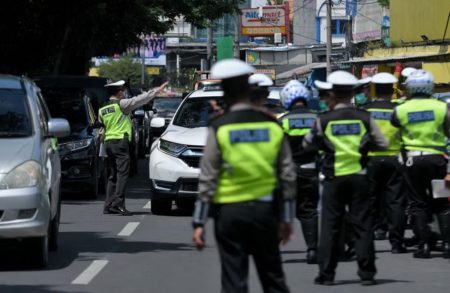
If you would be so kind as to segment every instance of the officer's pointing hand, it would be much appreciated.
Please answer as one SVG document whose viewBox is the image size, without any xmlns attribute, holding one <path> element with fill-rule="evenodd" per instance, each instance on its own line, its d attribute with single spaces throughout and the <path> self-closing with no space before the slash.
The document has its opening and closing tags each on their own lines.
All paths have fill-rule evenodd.
<svg viewBox="0 0 450 293">
<path fill-rule="evenodd" d="M 280 234 L 281 242 L 283 245 L 290 241 L 292 239 L 293 231 L 293 227 L 291 223 L 281 223 L 280 228 Z"/>
<path fill-rule="evenodd" d="M 205 245 L 204 236 L 204 228 L 202 227 L 196 227 L 194 230 L 192 238 L 194 244 L 198 250 L 202 250 L 203 249 Z"/>
<path fill-rule="evenodd" d="M 170 82 L 167 81 L 163 83 L 158 89 L 158 94 L 162 94 L 161 93 L 168 84 Z"/>
</svg>

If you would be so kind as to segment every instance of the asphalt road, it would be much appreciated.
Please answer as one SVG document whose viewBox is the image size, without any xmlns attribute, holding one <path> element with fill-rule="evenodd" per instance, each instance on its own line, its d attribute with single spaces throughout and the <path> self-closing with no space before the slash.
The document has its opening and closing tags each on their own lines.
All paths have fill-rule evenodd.
<svg viewBox="0 0 450 293">
<path fill-rule="evenodd" d="M 207 227 L 207 248 L 201 252 L 196 251 L 191 244 L 190 213 L 174 208 L 171 214 L 164 216 L 152 215 L 149 208 L 148 169 L 146 160 L 140 160 L 139 165 L 140 173 L 129 182 L 126 207 L 135 214 L 129 217 L 102 214 L 103 198 L 88 200 L 77 194 L 65 195 L 63 201 L 60 234 L 60 250 L 50 254 L 50 263 L 46 270 L 35 270 L 28 266 L 26 257 L 15 244 L 2 243 L 0 254 L 0 292 L 126 292 L 199 293 L 220 292 L 220 267 L 217 250 L 212 234 L 211 220 Z M 336 277 L 337 285 L 330 287 L 315 286 L 312 281 L 318 270 L 317 265 L 307 265 L 304 260 L 305 256 L 305 249 L 298 222 L 295 224 L 295 239 L 281 249 L 287 281 L 292 292 L 384 292 L 424 292 L 429 293 L 450 292 L 450 262 L 443 259 L 436 253 L 432 259 L 426 260 L 413 259 L 411 254 L 401 255 L 391 255 L 387 241 L 376 241 L 378 276 L 379 285 L 362 288 L 356 276 L 356 262 L 345 262 L 339 264 Z M 251 265 L 250 278 L 250 292 L 262 292 L 255 273 L 255 269 Z"/>
</svg>

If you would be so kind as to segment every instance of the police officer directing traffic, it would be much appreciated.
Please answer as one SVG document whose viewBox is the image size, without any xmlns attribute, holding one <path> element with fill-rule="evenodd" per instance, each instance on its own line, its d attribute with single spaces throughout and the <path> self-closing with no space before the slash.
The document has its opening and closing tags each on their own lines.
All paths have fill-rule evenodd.
<svg viewBox="0 0 450 293">
<path fill-rule="evenodd" d="M 428 224 L 436 213 L 443 240 L 443 258 L 450 258 L 450 206 L 447 198 L 433 199 L 432 195 L 431 180 L 436 179 L 444 179 L 448 173 L 445 155 L 446 151 L 446 137 L 450 137 L 450 115 L 446 103 L 433 98 L 434 82 L 432 74 L 424 70 L 416 70 L 408 75 L 405 84 L 408 100 L 395 108 L 391 121 L 393 125 L 400 128 L 403 147 L 403 162 L 406 168 L 406 183 L 408 187 L 409 203 L 409 211 L 411 218 L 413 230 L 420 240 L 418 248 L 412 255 L 416 258 L 431 258 L 430 254 L 432 238 L 432 232 Z"/>
<path fill-rule="evenodd" d="M 302 230 L 307 247 L 307 251 L 306 260 L 308 264 L 312 264 L 317 263 L 318 229 L 318 216 L 317 207 L 319 199 L 319 195 L 318 172 L 316 167 L 317 155 L 317 151 L 305 151 L 302 146 L 302 142 L 304 137 L 310 130 L 315 121 L 317 114 L 307 108 L 307 104 L 310 96 L 309 92 L 303 84 L 296 80 L 290 80 L 283 88 L 280 92 L 280 99 L 283 106 L 288 112 L 279 118 L 281 124 L 283 129 L 287 135 L 293 155 L 293 160 L 296 166 L 297 172 L 297 204 L 296 215 L 301 224 Z"/>
<path fill-rule="evenodd" d="M 375 96 L 372 101 L 364 105 L 364 109 L 368 110 L 383 134 L 388 140 L 389 146 L 387 150 L 381 151 L 369 152 L 369 158 L 368 171 L 371 189 L 371 196 L 375 203 L 374 209 L 376 209 L 374 230 L 381 226 L 385 214 L 388 224 L 389 238 L 392 253 L 403 253 L 408 252 L 404 246 L 403 240 L 406 218 L 405 212 L 406 206 L 406 200 L 403 188 L 403 176 L 400 163 L 398 162 L 401 146 L 400 134 L 399 129 L 391 125 L 390 121 L 393 110 L 398 104 L 391 101 L 394 91 L 394 85 L 399 81 L 396 77 L 389 73 L 378 73 L 371 78 L 375 88 Z"/>
<path fill-rule="evenodd" d="M 318 259 L 319 265 L 319 275 L 315 278 L 314 283 L 322 285 L 333 285 L 339 254 L 338 244 L 339 240 L 339 232 L 345 212 L 348 205 L 355 236 L 355 245 L 358 267 L 358 273 L 362 285 L 372 285 L 376 284 L 374 277 L 376 273 L 371 211 L 366 166 L 367 152 L 371 149 L 387 149 L 388 143 L 367 111 L 355 108 L 350 102 L 358 81 L 352 74 L 344 71 L 337 71 L 330 74 L 327 79 L 328 85 L 334 94 L 332 99 L 328 99 L 328 106 L 331 110 L 319 115 L 311 131 L 303 140 L 304 147 L 323 150 L 322 171 L 325 177 L 323 184 L 321 224 L 321 230 Z"/>
<path fill-rule="evenodd" d="M 105 128 L 104 139 L 105 144 L 109 170 L 109 175 L 106 193 L 106 198 L 104 206 L 104 214 L 120 214 L 126 216 L 132 215 L 125 207 L 125 191 L 129 173 L 130 162 L 129 145 L 132 136 L 132 123 L 129 114 L 134 110 L 142 106 L 150 101 L 155 97 L 157 93 L 164 89 L 167 84 L 167 82 L 159 87 L 132 98 L 128 99 L 124 99 L 125 85 L 125 81 L 122 80 L 105 85 L 110 95 L 110 101 L 99 109 L 99 119 Z"/>
<path fill-rule="evenodd" d="M 222 293 L 240 293 L 248 292 L 248 283 L 249 255 L 253 257 L 260 281 L 264 292 L 289 292 L 282 269 L 279 247 L 280 237 L 283 244 L 290 239 L 292 232 L 292 221 L 294 212 L 295 182 L 296 178 L 289 145 L 278 122 L 274 117 L 256 109 L 250 102 L 248 76 L 255 71 L 253 67 L 239 60 L 227 59 L 217 63 L 212 67 L 211 74 L 213 78 L 222 79 L 225 102 L 229 108 L 226 114 L 211 121 L 203 158 L 200 164 L 199 193 L 193 217 L 193 242 L 199 250 L 204 247 L 204 227 L 210 205 L 214 203 L 215 235 L 218 246 L 221 263 Z M 280 192 L 273 192 L 278 185 Z M 276 212 L 279 205 L 281 212 Z"/>
</svg>

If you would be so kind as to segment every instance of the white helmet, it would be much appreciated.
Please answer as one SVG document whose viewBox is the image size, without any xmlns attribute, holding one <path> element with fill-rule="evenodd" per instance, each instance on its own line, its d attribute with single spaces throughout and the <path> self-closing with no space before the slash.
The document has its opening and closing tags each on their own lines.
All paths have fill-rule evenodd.
<svg viewBox="0 0 450 293">
<path fill-rule="evenodd" d="M 327 78 L 327 82 L 328 82 L 334 85 L 343 86 L 354 86 L 358 85 L 358 79 L 353 75 L 345 71 L 335 71 L 330 74 Z"/>
<path fill-rule="evenodd" d="M 250 76 L 248 81 L 250 85 L 256 85 L 262 87 L 272 86 L 273 84 L 273 82 L 271 78 L 270 78 L 265 74 L 260 73 L 256 73 Z"/>
<path fill-rule="evenodd" d="M 291 80 L 284 86 L 280 93 L 280 98 L 282 106 L 286 109 L 289 110 L 294 103 L 295 102 L 299 100 L 302 100 L 306 102 L 309 100 L 310 94 L 306 87 L 297 80 Z"/>
<path fill-rule="evenodd" d="M 236 59 L 226 59 L 218 62 L 212 66 L 211 71 L 211 78 L 216 79 L 226 79 L 245 75 L 252 74 L 255 70 L 255 68 L 248 64 L 240 60 Z"/>
<path fill-rule="evenodd" d="M 324 82 L 319 80 L 315 80 L 314 82 L 314 86 L 315 85 L 317 89 L 322 90 L 331 90 L 333 85 L 332 84 L 328 82 Z"/>
<path fill-rule="evenodd" d="M 409 95 L 411 96 L 415 94 L 421 94 L 429 96 L 433 95 L 434 83 L 434 79 L 432 74 L 428 71 L 419 69 L 421 70 L 416 70 L 411 73 L 408 77 L 405 82 L 405 86 L 407 90 Z"/>
<path fill-rule="evenodd" d="M 394 75 L 390 73 L 383 72 L 381 73 L 375 74 L 372 78 L 372 83 L 377 84 L 394 84 L 398 82 L 398 80 Z"/>
<path fill-rule="evenodd" d="M 411 67 L 407 67 L 405 68 L 401 71 L 401 75 L 404 77 L 408 77 L 411 73 L 417 70 L 416 68 Z"/>
</svg>

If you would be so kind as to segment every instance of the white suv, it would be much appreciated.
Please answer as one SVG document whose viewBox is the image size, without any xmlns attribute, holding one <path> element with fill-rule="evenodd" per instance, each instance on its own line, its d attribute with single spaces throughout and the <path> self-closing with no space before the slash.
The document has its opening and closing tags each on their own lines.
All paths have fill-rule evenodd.
<svg viewBox="0 0 450 293">
<path fill-rule="evenodd" d="M 199 164 L 206 141 L 208 121 L 215 115 L 214 109 L 223 109 L 223 92 L 216 89 L 203 89 L 194 91 L 183 100 L 166 130 L 152 145 L 150 153 L 149 168 L 149 177 L 151 181 L 152 193 L 151 211 L 155 214 L 169 213 L 173 199 L 179 207 L 189 207 L 193 205 L 198 191 Z M 151 127 L 164 127 L 164 118 L 152 118 Z"/>
</svg>

